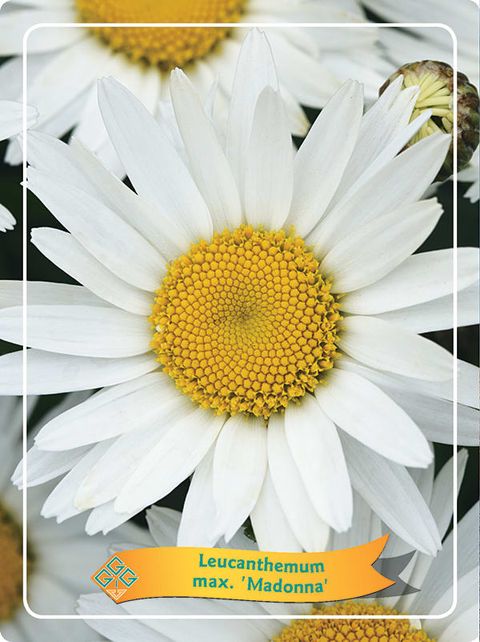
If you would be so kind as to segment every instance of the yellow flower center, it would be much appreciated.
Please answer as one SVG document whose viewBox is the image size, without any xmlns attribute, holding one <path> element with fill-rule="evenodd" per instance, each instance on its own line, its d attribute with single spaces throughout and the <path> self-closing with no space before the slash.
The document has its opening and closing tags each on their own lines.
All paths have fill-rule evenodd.
<svg viewBox="0 0 480 642">
<path fill-rule="evenodd" d="M 435 642 L 423 630 L 419 630 L 410 625 L 409 620 L 371 619 L 347 620 L 338 619 L 312 620 L 297 620 L 283 629 L 273 642 L 411 642 Z M 345 602 L 313 609 L 312 614 L 317 615 L 398 615 L 398 611 L 373 603 L 360 603 Z"/>
<path fill-rule="evenodd" d="M 155 329 L 152 347 L 164 369 L 180 389 L 203 407 L 233 414 L 244 412 L 268 418 L 271 413 L 284 409 L 290 401 L 298 400 L 317 386 L 324 371 L 332 368 L 336 352 L 337 323 L 341 317 L 329 282 L 321 276 L 317 259 L 306 247 L 303 239 L 283 231 L 266 231 L 242 225 L 234 231 L 216 234 L 210 242 L 202 241 L 192 246 L 190 251 L 170 264 L 167 275 L 156 295 L 151 322 Z"/>
<path fill-rule="evenodd" d="M 22 548 L 21 529 L 8 512 L 0 505 L 0 543 L 2 576 L 2 580 L 0 594 L 0 622 L 9 620 L 20 606 L 22 602 Z"/>
<path fill-rule="evenodd" d="M 230 28 L 166 27 L 92 27 L 92 31 L 113 50 L 125 53 L 134 61 L 144 61 L 152 65 L 156 65 L 165 70 L 181 67 L 208 54 L 214 46 L 228 35 Z M 80 21 L 94 23 L 224 23 L 239 22 L 246 0 L 76 0 Z"/>
</svg>

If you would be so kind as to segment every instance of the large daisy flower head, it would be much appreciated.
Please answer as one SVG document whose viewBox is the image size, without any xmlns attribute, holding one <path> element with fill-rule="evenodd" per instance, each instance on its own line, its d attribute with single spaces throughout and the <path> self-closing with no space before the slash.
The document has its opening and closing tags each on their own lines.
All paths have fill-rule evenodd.
<svg viewBox="0 0 480 642">
<path fill-rule="evenodd" d="M 417 477 L 416 482 L 434 514 L 443 542 L 442 552 L 435 558 L 416 552 L 401 575 L 402 579 L 419 590 L 390 597 L 366 598 L 320 605 L 267 603 L 184 598 L 136 600 L 117 605 L 102 593 L 83 595 L 79 600 L 78 611 L 92 628 L 113 642 L 136 638 L 153 642 L 188 642 L 192 640 L 222 642 L 324 642 L 331 640 L 342 642 L 353 640 L 391 642 L 472 642 L 478 637 L 478 615 L 476 603 L 478 594 L 478 504 L 472 507 L 458 524 L 458 604 L 452 614 L 442 619 L 417 619 L 423 615 L 441 615 L 449 610 L 453 602 L 452 560 L 455 535 L 447 532 L 452 516 L 452 505 L 442 501 L 451 479 L 453 464 L 451 459 L 433 480 L 433 465 Z M 172 546 L 180 523 L 180 514 L 168 509 L 155 507 L 146 512 L 152 546 Z M 377 534 L 377 517 L 367 509 L 354 523 L 349 533 L 349 542 L 366 543 L 364 537 Z M 397 555 L 413 552 L 400 539 L 392 538 L 388 555 Z M 139 620 L 107 621 L 88 619 L 88 615 L 135 615 Z M 223 616 L 232 619 L 203 621 L 182 619 L 182 615 Z M 252 548 L 251 541 L 237 532 L 234 544 L 240 548 Z M 313 614 L 324 618 L 291 620 L 284 617 L 288 613 L 294 616 Z M 145 616 L 175 615 L 177 620 L 142 620 Z M 462 473 L 466 457 L 463 451 L 459 456 L 459 469 Z M 114 545 L 115 550 L 133 548 L 133 544 Z M 375 618 L 355 619 L 356 614 Z M 266 615 L 275 616 L 270 619 L 254 619 Z M 405 615 L 405 619 L 391 619 L 399 615 Z"/>
<path fill-rule="evenodd" d="M 300 105 L 321 108 L 347 76 L 360 78 L 366 82 L 372 98 L 384 77 L 371 70 L 382 65 L 375 43 L 376 31 L 373 27 L 348 29 L 322 29 L 282 26 L 288 23 L 350 23 L 365 22 L 363 11 L 356 0 L 324 0 L 320 2 L 252 0 L 96 0 L 33 0 L 20 4 L 6 4 L 0 17 L 0 56 L 15 56 L 0 68 L 0 98 L 20 100 L 22 93 L 22 75 L 21 68 L 22 38 L 28 28 L 38 23 L 191 23 L 214 23 L 240 26 L 194 27 L 99 26 L 72 28 L 40 28 L 31 33 L 28 40 L 28 99 L 39 111 L 38 129 L 60 137 L 73 129 L 73 134 L 114 169 L 120 171 L 98 112 L 96 89 L 96 78 L 111 75 L 130 88 L 154 116 L 158 114 L 164 101 L 170 101 L 170 71 L 177 66 L 184 69 L 200 93 L 205 96 L 216 79 L 220 88 L 216 102 L 216 119 L 222 122 L 231 92 L 236 61 L 245 32 L 242 23 L 279 23 L 271 30 L 271 43 L 277 57 L 281 90 L 287 105 L 289 126 L 294 133 L 304 136 L 309 123 Z M 11 162 L 19 162 L 21 158 L 17 143 L 12 143 L 6 157 Z"/>
<path fill-rule="evenodd" d="M 2 590 L 0 594 L 0 637 L 11 642 L 50 642 L 69 638 L 74 642 L 94 642 L 96 638 L 82 622 L 70 622 L 52 619 L 36 620 L 25 610 L 22 599 L 23 573 L 22 532 L 22 495 L 8 480 L 21 454 L 22 424 L 22 404 L 19 398 L 1 397 L 0 403 L 0 543 L 2 554 Z M 42 615 L 74 614 L 78 592 L 88 590 L 90 574 L 105 560 L 105 545 L 111 541 L 101 537 L 85 538 L 83 523 L 78 518 L 60 526 L 42 518 L 40 514 L 41 507 L 48 493 L 48 489 L 43 487 L 29 489 L 27 507 L 27 598 L 29 607 L 36 613 Z M 142 531 L 132 525 L 124 525 L 122 529 L 124 538 L 143 544 Z M 65 410 L 77 403 L 83 395 L 70 395 L 53 412 Z M 36 408 L 33 402 L 30 406 L 31 413 Z"/>
<path fill-rule="evenodd" d="M 398 155 L 425 117 L 408 124 L 416 92 L 394 83 L 364 116 L 361 85 L 348 81 L 324 108 L 295 156 L 270 48 L 264 35 L 253 30 L 241 51 L 230 112 L 225 151 L 193 87 L 182 71 L 173 72 L 172 89 L 176 126 L 155 122 L 138 100 L 113 79 L 101 82 L 100 104 L 108 131 L 137 194 L 110 174 L 78 144 L 70 146 L 38 134 L 31 135 L 29 186 L 69 232 L 44 227 L 32 231 L 32 242 L 42 253 L 83 285 L 73 286 L 30 282 L 28 321 L 28 387 L 32 394 L 107 387 L 80 405 L 50 422 L 37 436 L 34 457 L 61 451 L 71 469 L 47 500 L 43 512 L 60 520 L 90 509 L 87 531 L 110 530 L 194 475 L 183 515 L 180 543 L 213 543 L 223 535 L 228 540 L 250 514 L 260 546 L 266 547 L 274 517 L 287 549 L 321 550 L 330 527 L 347 530 L 352 516 L 352 485 L 381 512 L 399 487 L 412 504 L 401 500 L 388 519 L 393 528 L 403 528 L 420 549 L 435 551 L 439 543 L 429 512 L 416 495 L 404 466 L 425 467 L 432 461 L 428 440 L 450 441 L 452 355 L 417 333 L 451 326 L 451 250 L 411 255 L 432 231 L 442 212 L 436 199 L 419 200 L 438 170 L 450 143 L 449 135 L 432 136 Z M 0 337 L 20 344 L 22 308 L 18 306 L 18 283 L 4 285 L 8 305 L 0 314 Z M 459 252 L 463 290 L 477 281 L 477 251 L 467 248 Z M 5 393 L 18 386 L 14 373 L 21 366 L 20 353 L 11 353 L 0 361 L 9 374 L 0 387 Z M 475 439 L 473 411 L 466 407 L 465 440 Z M 472 323 L 478 312 L 467 295 L 463 322 Z M 460 400 L 474 406 L 476 397 L 469 383 Z M 461 370 L 471 382 L 471 369 L 465 364 Z"/>
</svg>

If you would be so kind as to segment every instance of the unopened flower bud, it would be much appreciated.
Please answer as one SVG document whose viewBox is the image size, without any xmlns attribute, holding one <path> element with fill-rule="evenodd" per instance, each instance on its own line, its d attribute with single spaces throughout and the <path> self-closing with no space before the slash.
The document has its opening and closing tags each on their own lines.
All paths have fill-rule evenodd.
<svg viewBox="0 0 480 642">
<path fill-rule="evenodd" d="M 411 146 L 423 138 L 437 132 L 452 133 L 453 129 L 453 86 L 454 72 L 451 66 L 445 63 L 429 60 L 405 64 L 392 74 L 380 89 L 380 96 L 398 76 L 403 75 L 403 87 L 418 86 L 419 90 L 411 120 L 417 118 L 423 111 L 428 109 L 432 111 L 432 115 L 409 142 L 407 146 Z M 457 163 L 458 172 L 467 165 L 479 143 L 479 97 L 477 89 L 472 85 L 464 74 L 457 72 Z M 435 180 L 445 180 L 452 174 L 453 170 L 453 140 L 444 163 Z"/>
</svg>

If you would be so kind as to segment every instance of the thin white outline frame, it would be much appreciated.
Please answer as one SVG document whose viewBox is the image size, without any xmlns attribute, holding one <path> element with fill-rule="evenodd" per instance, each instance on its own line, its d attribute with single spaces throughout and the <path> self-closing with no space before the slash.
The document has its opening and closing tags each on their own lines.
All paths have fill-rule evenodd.
<svg viewBox="0 0 480 642">
<path fill-rule="evenodd" d="M 457 470 L 458 426 L 457 415 L 458 393 L 458 366 L 457 362 L 458 340 L 457 335 L 458 313 L 458 293 L 457 198 L 458 194 L 457 175 L 457 100 L 453 101 L 453 171 L 452 176 L 453 210 L 453 350 L 452 358 L 453 375 L 453 486 L 452 490 L 453 508 L 453 558 L 452 562 L 453 598 L 451 607 L 442 614 L 407 614 L 390 616 L 380 615 L 326 615 L 269 614 L 252 616 L 248 615 L 128 615 L 45 615 L 34 612 L 28 603 L 27 543 L 27 486 L 23 485 L 22 500 L 23 526 L 23 606 L 28 614 L 38 620 L 168 620 L 269 620 L 292 619 L 337 619 L 341 620 L 376 619 L 404 620 L 411 618 L 426 620 L 439 620 L 447 618 L 455 612 L 458 602 L 458 526 L 457 501 L 458 487 Z M 190 27 L 258 29 L 301 28 L 431 28 L 442 29 L 451 35 L 453 47 L 453 95 L 457 97 L 458 42 L 454 29 L 443 23 L 371 23 L 304 23 L 265 23 L 246 22 L 242 23 L 37 23 L 26 30 L 23 37 L 22 56 L 23 85 L 22 164 L 22 206 L 23 216 L 22 249 L 23 253 L 22 262 L 22 353 L 22 375 L 23 461 L 22 468 L 23 480 L 27 479 L 27 290 L 27 133 L 27 50 L 28 38 L 34 31 L 44 28 L 87 28 L 97 27 L 186 28 Z"/>
</svg>

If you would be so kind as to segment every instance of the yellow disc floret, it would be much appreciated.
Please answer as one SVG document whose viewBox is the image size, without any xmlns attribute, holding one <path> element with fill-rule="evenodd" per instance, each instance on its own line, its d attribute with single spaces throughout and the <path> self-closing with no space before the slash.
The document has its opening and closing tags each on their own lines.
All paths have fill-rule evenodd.
<svg viewBox="0 0 480 642">
<path fill-rule="evenodd" d="M 414 628 L 407 619 L 357 619 L 324 619 L 310 620 L 305 619 L 296 621 L 284 628 L 280 634 L 274 638 L 274 642 L 434 642 L 425 631 Z M 312 611 L 312 615 L 377 615 L 383 615 L 387 616 L 398 615 L 398 611 L 373 603 L 360 603 L 342 602 L 332 606 L 316 608 Z"/>
<path fill-rule="evenodd" d="M 21 606 L 22 600 L 22 545 L 21 532 L 20 528 L 7 511 L 0 505 L 0 545 L 2 564 L 2 583 L 0 593 L 0 623 L 11 618 L 17 609 Z"/>
<path fill-rule="evenodd" d="M 181 67 L 208 54 L 216 44 L 225 38 L 231 30 L 227 27 L 92 27 L 92 31 L 102 39 L 112 50 L 125 53 L 133 60 L 137 61 L 141 60 L 166 70 Z M 80 21 L 92 23 L 226 23 L 239 22 L 246 0 L 76 0 Z"/>
<path fill-rule="evenodd" d="M 249 226 L 243 226 L 233 231 L 216 234 L 210 242 L 202 241 L 192 246 L 189 252 L 170 264 L 168 273 L 156 295 L 151 321 L 155 330 L 152 346 L 165 370 L 174 380 L 179 388 L 202 406 L 232 414 L 243 412 L 266 418 L 273 412 L 284 409 L 291 400 L 298 400 L 317 386 L 323 372 L 332 368 L 336 351 L 337 323 L 340 318 L 338 305 L 328 283 L 319 272 L 319 263 L 300 238 L 284 231 L 255 230 Z"/>
</svg>

